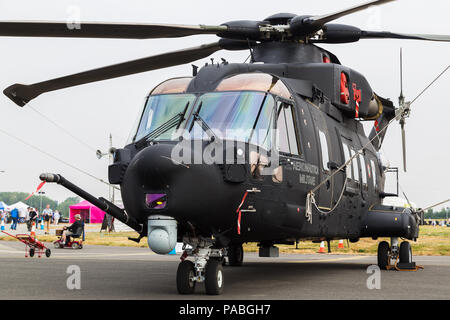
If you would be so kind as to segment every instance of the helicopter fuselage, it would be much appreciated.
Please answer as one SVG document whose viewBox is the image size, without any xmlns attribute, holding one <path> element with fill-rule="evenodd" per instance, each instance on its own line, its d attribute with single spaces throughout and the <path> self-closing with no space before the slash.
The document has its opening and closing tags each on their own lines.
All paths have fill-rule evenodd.
<svg viewBox="0 0 450 320">
<path fill-rule="evenodd" d="M 300 239 L 322 240 L 341 239 L 356 240 L 364 236 L 389 236 L 389 223 L 394 224 L 391 231 L 407 238 L 418 237 L 409 214 L 404 218 L 404 208 L 385 207 L 381 205 L 385 179 L 384 169 L 374 147 L 369 142 L 361 122 L 353 115 L 356 103 L 359 103 L 359 112 L 370 117 L 370 103 L 373 99 L 373 93 L 365 78 L 355 71 L 336 63 L 325 63 L 321 61 L 327 52 L 308 45 L 308 50 L 314 49 L 312 63 L 212 64 L 205 66 L 189 83 L 182 93 L 195 95 L 192 109 L 184 115 L 183 124 L 178 129 L 192 130 L 203 96 L 216 92 L 225 79 L 237 77 L 235 83 L 245 81 L 238 76 L 273 77 L 272 88 L 279 80 L 286 89 L 281 96 L 265 91 L 273 97 L 275 115 L 273 121 L 275 129 L 280 126 L 280 109 L 284 113 L 285 135 L 274 142 L 272 148 L 277 150 L 278 164 L 256 160 L 249 141 L 244 141 L 241 152 L 235 141 L 227 144 L 226 139 L 188 139 L 189 143 L 202 147 L 190 149 L 192 160 L 197 152 L 201 158 L 207 147 L 219 143 L 235 162 L 231 163 L 185 163 L 173 161 L 173 151 L 184 139 L 156 139 L 149 142 L 135 141 L 116 153 L 115 162 L 110 168 L 110 182 L 121 185 L 122 197 L 127 213 L 143 224 L 153 215 L 173 217 L 179 223 L 178 239 L 191 232 L 223 240 L 224 245 L 229 242 L 291 243 Z M 344 71 L 353 84 L 347 106 L 341 107 L 339 77 Z M 307 194 L 321 182 L 330 179 L 315 192 L 315 206 L 311 217 L 306 216 Z M 372 212 L 386 212 L 388 221 L 386 226 L 386 217 L 377 217 L 375 225 L 368 225 L 368 221 L 376 215 Z M 361 149 L 364 149 L 345 169 L 337 169 Z M 274 165 L 271 174 L 258 174 L 259 169 Z M 275 59 L 265 48 L 263 60 Z M 224 92 L 235 92 L 232 87 L 224 85 Z M 283 149 L 283 137 L 292 144 Z M 377 235 L 373 228 L 382 230 Z M 359 96 L 353 94 L 358 89 Z M 297 141 L 293 147 L 292 139 Z"/>
</svg>

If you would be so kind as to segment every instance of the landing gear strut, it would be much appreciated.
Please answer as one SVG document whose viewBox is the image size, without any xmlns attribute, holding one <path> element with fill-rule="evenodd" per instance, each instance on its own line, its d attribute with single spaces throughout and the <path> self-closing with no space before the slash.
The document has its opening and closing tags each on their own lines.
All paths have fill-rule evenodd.
<svg viewBox="0 0 450 320">
<path fill-rule="evenodd" d="M 195 290 L 196 283 L 204 282 L 206 293 L 210 295 L 218 295 L 223 292 L 224 282 L 224 275 L 222 266 L 222 262 L 224 258 L 224 250 L 213 248 L 214 244 L 211 239 L 203 238 L 184 238 L 183 242 L 190 245 L 193 248 L 185 250 L 181 258 L 182 260 L 178 267 L 177 274 L 177 289 L 180 294 L 192 294 Z M 189 256 L 194 257 L 194 262 L 185 259 Z"/>
</svg>

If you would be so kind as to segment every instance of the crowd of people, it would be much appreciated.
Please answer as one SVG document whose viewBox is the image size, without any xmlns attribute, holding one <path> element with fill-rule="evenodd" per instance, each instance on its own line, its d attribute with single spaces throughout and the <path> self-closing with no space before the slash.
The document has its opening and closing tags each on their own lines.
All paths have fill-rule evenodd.
<svg viewBox="0 0 450 320">
<path fill-rule="evenodd" d="M 45 209 L 40 213 L 36 208 L 30 207 L 27 208 L 27 213 L 24 219 L 19 219 L 19 211 L 16 207 L 9 212 L 4 210 L 0 210 L 0 222 L 3 222 L 5 224 L 11 222 L 10 230 L 16 230 L 18 223 L 26 223 L 27 225 L 28 231 L 30 231 L 34 223 L 37 228 L 40 223 L 44 225 L 45 234 L 49 234 L 50 228 L 50 224 L 58 225 L 61 218 L 61 216 L 58 210 L 52 210 L 49 204 L 47 204 Z"/>
<path fill-rule="evenodd" d="M 434 226 L 445 226 L 450 227 L 450 217 L 448 220 L 444 220 L 438 221 L 434 220 L 428 221 L 428 224 Z"/>
</svg>

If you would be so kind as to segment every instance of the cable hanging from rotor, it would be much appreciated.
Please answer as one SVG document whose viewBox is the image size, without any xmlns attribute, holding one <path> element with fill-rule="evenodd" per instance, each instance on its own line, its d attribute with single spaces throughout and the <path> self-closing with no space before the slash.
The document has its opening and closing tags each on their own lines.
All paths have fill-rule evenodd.
<svg viewBox="0 0 450 320">
<path fill-rule="evenodd" d="M 366 144 L 352 156 L 341 166 L 325 179 L 308 192 L 306 200 L 306 210 L 305 215 L 310 223 L 312 223 L 312 204 L 315 203 L 315 192 L 339 172 L 345 168 L 358 156 L 363 153 L 364 150 L 368 148 L 371 143 L 382 133 L 387 130 L 387 129 L 393 122 L 397 120 L 395 116 L 386 126 L 379 130 L 377 134 Z M 436 78 L 409 103 L 408 102 L 408 107 L 410 106 L 421 96 L 441 77 L 450 69 L 450 65 L 448 65 Z M 337 206 L 339 202 L 335 205 Z M 342 199 L 341 197 L 339 201 Z M 434 205 L 436 206 L 440 204 Z"/>
<path fill-rule="evenodd" d="M 112 185 L 104 180 L 93 175 L 65 161 L 60 159 L 53 155 L 19 138 L 7 132 L 0 128 L 0 132 L 9 137 L 14 139 L 32 148 L 41 153 L 46 155 L 51 158 L 84 174 L 90 177 L 115 189 L 120 191 L 120 189 L 115 186 Z"/>
<path fill-rule="evenodd" d="M 28 107 L 32 110 L 37 114 L 51 123 L 58 128 L 63 131 L 84 146 L 92 151 L 96 152 L 97 150 L 93 147 L 88 144 L 79 138 L 74 135 L 66 129 L 36 109 L 35 109 L 29 102 Z"/>
<path fill-rule="evenodd" d="M 450 202 L 450 198 L 444 201 L 442 201 L 438 203 L 428 207 L 426 208 L 421 210 L 424 212 L 435 207 L 445 203 Z"/>
</svg>

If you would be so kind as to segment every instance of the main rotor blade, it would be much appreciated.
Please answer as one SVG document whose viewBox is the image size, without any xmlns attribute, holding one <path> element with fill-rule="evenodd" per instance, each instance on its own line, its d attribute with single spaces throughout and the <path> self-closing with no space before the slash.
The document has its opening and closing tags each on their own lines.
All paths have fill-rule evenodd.
<svg viewBox="0 0 450 320">
<path fill-rule="evenodd" d="M 375 0 L 377 1 L 372 1 L 365 4 L 354 6 L 350 8 L 343 10 L 330 14 L 309 17 L 307 19 L 310 24 L 318 26 L 322 26 L 327 23 L 335 20 L 344 16 L 360 11 L 364 10 L 372 6 L 376 6 L 384 4 L 390 2 L 397 0 Z"/>
<path fill-rule="evenodd" d="M 384 32 L 372 31 L 361 31 L 360 39 L 403 39 L 420 40 L 431 41 L 450 42 L 450 35 L 444 35 L 422 34 L 410 34 L 396 33 L 388 32 L 382 31 Z"/>
<path fill-rule="evenodd" d="M 197 47 L 190 48 L 149 57 L 122 63 L 54 79 L 30 85 L 15 84 L 5 89 L 3 93 L 19 106 L 23 106 L 41 94 L 47 92 L 85 84 L 149 71 L 183 64 L 207 57 L 222 48 L 219 42 L 215 42 Z"/>
<path fill-rule="evenodd" d="M 215 34 L 227 31 L 228 27 L 224 26 L 188 25 L 165 24 L 109 23 L 80 23 L 60 22 L 0 21 L 0 36 L 15 37 L 57 37 L 80 38 L 104 38 L 127 39 L 141 39 L 181 37 L 202 34 Z"/>
</svg>

